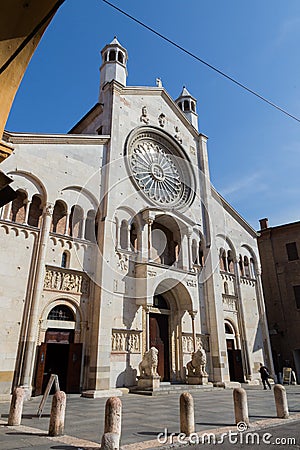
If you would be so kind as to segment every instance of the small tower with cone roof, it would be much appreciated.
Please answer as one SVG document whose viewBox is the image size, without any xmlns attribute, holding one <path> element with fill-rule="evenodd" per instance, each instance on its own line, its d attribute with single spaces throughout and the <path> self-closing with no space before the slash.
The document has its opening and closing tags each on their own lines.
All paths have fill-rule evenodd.
<svg viewBox="0 0 300 450">
<path fill-rule="evenodd" d="M 105 84 L 113 80 L 118 81 L 121 85 L 126 86 L 127 74 L 127 62 L 128 56 L 127 51 L 118 41 L 116 37 L 114 37 L 113 41 L 109 44 L 104 47 L 101 52 L 102 58 L 102 64 L 100 68 L 100 95 L 102 89 Z"/>
<path fill-rule="evenodd" d="M 185 115 L 186 117 L 197 130 L 198 130 L 198 115 L 196 111 L 196 105 L 197 101 L 196 100 L 189 92 L 186 88 L 187 87 L 183 86 L 183 89 L 180 95 L 175 101 L 178 106 L 182 111 Z"/>
</svg>

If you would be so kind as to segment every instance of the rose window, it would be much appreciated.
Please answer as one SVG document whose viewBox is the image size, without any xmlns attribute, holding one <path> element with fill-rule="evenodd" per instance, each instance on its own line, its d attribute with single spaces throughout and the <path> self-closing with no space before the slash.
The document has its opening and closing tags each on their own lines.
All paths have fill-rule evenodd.
<svg viewBox="0 0 300 450">
<path fill-rule="evenodd" d="M 137 133 L 133 132 L 126 144 L 127 150 L 129 170 L 136 187 L 154 203 L 157 205 L 171 208 L 178 207 L 180 208 L 190 203 L 194 195 L 194 178 L 190 163 L 176 143 L 172 144 L 168 138 L 161 132 L 153 130 L 149 127 L 144 128 Z"/>
<path fill-rule="evenodd" d="M 156 202 L 163 204 L 169 204 L 179 199 L 182 191 L 181 177 L 175 163 L 172 159 L 170 155 L 166 154 L 160 146 L 150 142 L 144 142 L 137 145 L 133 150 L 131 157 L 131 166 L 133 175 L 139 186 L 150 198 Z"/>
</svg>

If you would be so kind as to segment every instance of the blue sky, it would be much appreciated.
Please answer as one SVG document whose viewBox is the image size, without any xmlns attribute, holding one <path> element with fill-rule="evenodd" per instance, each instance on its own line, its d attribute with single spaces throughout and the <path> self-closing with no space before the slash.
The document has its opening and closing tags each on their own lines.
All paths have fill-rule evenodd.
<svg viewBox="0 0 300 450">
<path fill-rule="evenodd" d="M 269 217 L 271 226 L 299 220 L 300 164 L 300 124 L 268 106 L 120 14 L 100 0 L 67 0 L 53 19 L 31 61 L 16 97 L 6 128 L 11 131 L 58 133 L 65 133 L 97 102 L 99 82 L 100 50 L 116 36 L 129 53 L 127 85 L 155 85 L 155 77 L 161 77 L 165 88 L 173 98 L 177 98 L 184 84 L 198 101 L 199 129 L 209 137 L 208 146 L 212 181 L 215 187 L 254 228 L 258 229 L 258 218 Z M 300 0 L 254 0 L 246 2 L 237 0 L 172 0 L 142 2 L 138 0 L 110 0 L 115 4 L 191 51 L 300 118 Z"/>
</svg>

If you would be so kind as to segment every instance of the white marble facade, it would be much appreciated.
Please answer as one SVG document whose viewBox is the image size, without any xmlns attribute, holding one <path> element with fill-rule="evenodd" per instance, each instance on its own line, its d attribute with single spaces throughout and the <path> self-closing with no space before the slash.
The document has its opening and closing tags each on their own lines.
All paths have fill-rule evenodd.
<svg viewBox="0 0 300 450">
<path fill-rule="evenodd" d="M 14 179 L 13 186 L 18 192 L 18 198 L 2 209 L 0 224 L 1 253 L 0 294 L 2 340 L 0 366 L 0 399 L 9 396 L 13 385 L 25 385 L 35 393 L 40 364 L 48 364 L 53 345 L 61 352 L 61 365 L 68 358 L 63 374 L 70 391 L 98 391 L 136 384 L 139 364 L 145 351 L 156 341 L 162 355 L 163 379 L 184 383 L 187 363 L 201 342 L 206 352 L 209 381 L 226 383 L 239 380 L 249 381 L 258 378 L 259 362 L 265 362 L 271 367 L 270 351 L 260 276 L 260 267 L 255 232 L 210 185 L 206 136 L 198 132 L 196 101 L 185 88 L 175 102 L 160 84 L 155 87 L 126 87 L 127 65 L 127 51 L 115 39 L 102 50 L 102 60 L 99 101 L 67 135 L 42 135 L 6 133 L 4 138 L 14 146 L 14 154 L 4 162 L 3 169 Z M 81 343 L 80 361 L 73 356 L 73 371 L 78 372 L 76 386 L 70 387 L 69 372 L 72 359 L 60 349 Z M 233 367 L 233 355 L 241 357 L 239 367 Z M 46 354 L 38 353 L 44 342 L 48 345 Z"/>
</svg>

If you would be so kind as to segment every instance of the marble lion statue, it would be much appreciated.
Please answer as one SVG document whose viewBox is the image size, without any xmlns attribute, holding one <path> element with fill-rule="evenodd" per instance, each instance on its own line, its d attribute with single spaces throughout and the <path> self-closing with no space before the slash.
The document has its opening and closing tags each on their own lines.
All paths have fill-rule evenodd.
<svg viewBox="0 0 300 450">
<path fill-rule="evenodd" d="M 187 366 L 188 376 L 195 377 L 208 376 L 208 375 L 205 369 L 206 365 L 206 353 L 202 346 L 201 344 L 197 351 L 192 353 L 192 359 L 191 361 L 187 363 Z"/>
<path fill-rule="evenodd" d="M 157 370 L 158 362 L 158 351 L 155 347 L 151 347 L 149 351 L 145 352 L 144 356 L 142 360 L 139 365 L 140 377 L 143 378 L 147 378 L 153 376 L 158 376 Z"/>
</svg>

